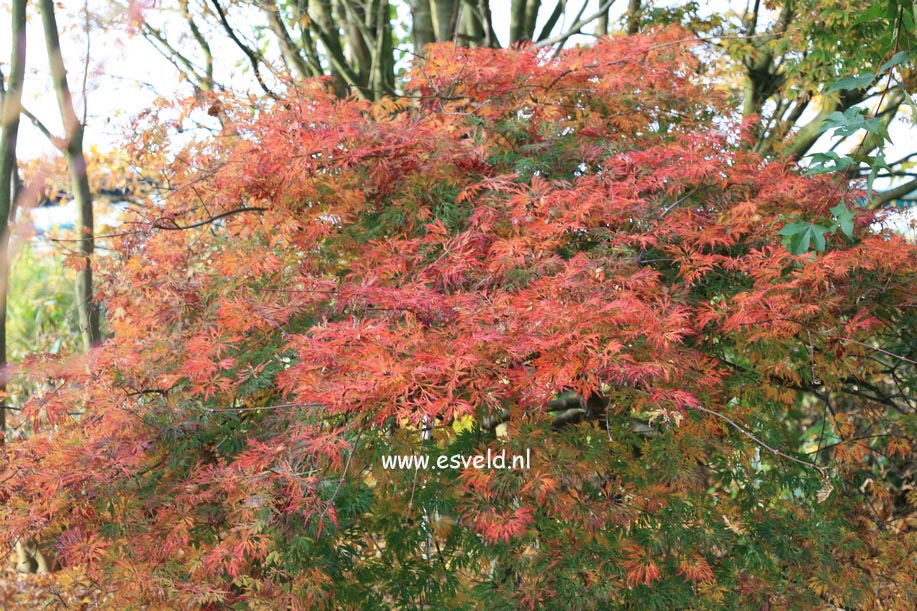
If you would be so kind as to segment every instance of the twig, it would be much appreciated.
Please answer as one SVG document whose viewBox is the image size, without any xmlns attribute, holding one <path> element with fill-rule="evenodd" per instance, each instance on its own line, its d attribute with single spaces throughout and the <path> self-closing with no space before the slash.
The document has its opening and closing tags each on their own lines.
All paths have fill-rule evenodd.
<svg viewBox="0 0 917 611">
<path fill-rule="evenodd" d="M 153 227 L 157 229 L 168 230 L 172 231 L 177 230 L 184 230 L 196 228 L 209 224 L 223 218 L 244 212 L 259 211 L 268 211 L 267 207 L 243 207 L 231 210 L 210 217 L 199 222 L 187 225 L 180 225 L 172 219 L 167 220 L 173 224 L 171 225 L 160 224 L 168 219 L 162 218 L 158 219 L 153 222 Z"/>
<path fill-rule="evenodd" d="M 815 463 L 803 460 L 792 456 L 772 447 L 758 438 L 746 428 L 724 415 L 698 405 L 692 408 L 722 419 L 734 428 L 750 439 L 758 445 L 776 456 L 816 469 L 826 480 L 828 476 L 826 468 Z"/>
<path fill-rule="evenodd" d="M 361 427 L 354 442 L 344 466 L 344 469 L 338 481 L 337 487 L 335 489 L 322 512 L 319 517 L 319 522 L 322 522 L 327 512 L 332 507 L 337 495 L 342 487 L 354 455 L 359 444 L 359 442 L 365 429 Z"/>
<path fill-rule="evenodd" d="M 600 6 L 598 11 L 594 14 L 587 18 L 578 18 L 570 28 L 565 32 L 557 36 L 544 40 L 538 42 L 533 45 L 534 48 L 541 48 L 553 45 L 557 43 L 563 43 L 572 36 L 579 33 L 584 26 L 602 16 L 614 2 L 614 0 L 605 0 Z M 581 9 L 580 17 L 583 11 Z"/>
</svg>

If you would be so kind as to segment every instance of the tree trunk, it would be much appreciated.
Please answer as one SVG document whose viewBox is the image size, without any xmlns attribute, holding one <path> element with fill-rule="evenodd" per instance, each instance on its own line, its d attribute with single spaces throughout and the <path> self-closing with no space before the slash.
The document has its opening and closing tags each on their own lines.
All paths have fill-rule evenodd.
<svg viewBox="0 0 917 611">
<path fill-rule="evenodd" d="M 533 40 L 537 18 L 541 3 L 541 0 L 512 0 L 510 8 L 510 36 L 509 45 L 519 42 L 529 42 Z"/>
<path fill-rule="evenodd" d="M 461 0 L 431 0 L 433 9 L 432 14 L 436 38 L 437 41 L 449 41 L 453 39 L 457 30 L 457 24 L 459 11 Z"/>
<path fill-rule="evenodd" d="M 641 0 L 629 0 L 626 16 L 626 30 L 629 35 L 637 34 L 640 30 L 640 22 Z"/>
<path fill-rule="evenodd" d="M 595 32 L 596 36 L 607 36 L 609 33 L 609 19 L 610 7 L 603 12 L 597 20 L 596 25 Z"/>
<path fill-rule="evenodd" d="M 462 33 L 466 45 L 471 46 L 486 46 L 485 41 L 487 33 L 478 4 L 476 0 L 466 0 L 462 12 Z"/>
<path fill-rule="evenodd" d="M 14 218 L 18 185 L 17 159 L 16 152 L 21 109 L 21 98 L 24 79 L 26 51 L 26 0 L 13 0 L 11 11 L 11 34 L 12 46 L 10 63 L 11 69 L 8 86 L 3 88 L 3 76 L 0 72 L 0 158 L 0 370 L 6 366 L 6 322 L 10 264 L 9 255 L 10 226 Z M 49 565 L 32 539 L 20 539 L 16 544 L 17 570 L 24 572 L 49 572 Z M 0 401 L 0 445 L 5 442 L 6 418 L 5 405 Z M 0 390 L 5 390 L 5 381 L 0 378 Z"/>
<path fill-rule="evenodd" d="M 83 150 L 83 126 L 76 116 L 61 51 L 53 0 L 40 0 L 42 19 L 54 87 L 66 135 L 65 155 L 70 172 L 71 187 L 78 209 L 76 228 L 78 240 L 77 247 L 84 261 L 77 275 L 77 302 L 83 346 L 86 351 L 101 343 L 99 313 L 98 306 L 92 300 L 92 258 L 94 247 L 92 198 L 89 187 L 86 162 Z"/>
<path fill-rule="evenodd" d="M 431 7 L 431 0 L 413 0 L 410 4 L 412 16 L 412 35 L 415 53 L 419 55 L 423 53 L 423 48 L 436 40 L 436 35 L 434 27 L 433 15 Z"/>
<path fill-rule="evenodd" d="M 7 300 L 9 284 L 9 247 L 10 225 L 15 209 L 15 185 L 17 156 L 16 149 L 21 108 L 22 87 L 24 82 L 26 47 L 26 0 L 13 0 L 11 10 L 11 36 L 12 44 L 10 64 L 11 70 L 8 87 L 3 87 L 3 75 L 0 74 L 0 154 L 0 371 L 6 367 L 6 328 Z M 5 441 L 6 419 L 6 406 L 0 399 L 0 445 Z M 5 390 L 5 381 L 0 377 L 0 390 Z"/>
</svg>

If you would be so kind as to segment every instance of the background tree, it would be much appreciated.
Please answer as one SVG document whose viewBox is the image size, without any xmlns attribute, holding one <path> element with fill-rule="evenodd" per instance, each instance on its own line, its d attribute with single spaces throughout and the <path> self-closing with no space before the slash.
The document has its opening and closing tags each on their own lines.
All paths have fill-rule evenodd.
<svg viewBox="0 0 917 611">
<path fill-rule="evenodd" d="M 261 93 L 273 94 L 292 80 L 325 75 L 332 77 L 339 96 L 353 91 L 372 100 L 403 88 L 399 75 L 405 55 L 420 53 L 428 42 L 453 41 L 466 46 L 495 46 L 531 42 L 538 46 L 565 46 L 575 34 L 607 34 L 613 15 L 620 18 L 620 29 L 632 34 L 676 22 L 706 41 L 702 53 L 719 58 L 710 65 L 721 85 L 727 87 L 743 117 L 756 117 L 754 149 L 766 157 L 803 159 L 832 125 L 827 119 L 864 110 L 860 125 L 871 115 L 880 124 L 870 132 L 855 128 L 850 135 L 818 148 L 829 147 L 826 168 L 845 170 L 850 176 L 874 176 L 893 180 L 896 189 L 870 199 L 875 208 L 917 187 L 910 165 L 912 150 L 895 159 L 885 159 L 885 138 L 879 133 L 906 119 L 914 86 L 914 8 L 911 0 L 876 3 L 864 12 L 862 3 L 854 0 L 823 1 L 731 2 L 729 11 L 711 13 L 702 3 L 632 0 L 626 3 L 513 0 L 509 7 L 508 32 L 497 32 L 491 3 L 468 0 L 415 0 L 405 5 L 374 0 L 315 0 L 295 2 L 222 3 L 214 0 L 182 0 L 173 6 L 147 12 L 139 31 L 201 91 L 234 89 L 234 84 L 215 82 L 212 47 L 228 44 L 241 50 L 241 57 L 257 77 Z M 184 33 L 173 18 L 167 29 L 156 16 L 172 12 L 182 16 Z"/>
<path fill-rule="evenodd" d="M 10 223 L 13 218 L 18 190 L 18 179 L 16 147 L 20 115 L 22 88 L 25 70 L 26 36 L 26 0 L 19 0 L 12 4 L 10 37 L 11 48 L 9 81 L 5 82 L 5 76 L 0 72 L 0 140 L 0 369 L 5 369 L 7 362 L 6 335 L 7 298 L 9 284 L 9 249 Z M 0 443 L 5 439 L 6 421 L 5 396 L 0 401 Z M 0 379 L 0 392 L 5 393 L 6 379 Z"/>
<path fill-rule="evenodd" d="M 77 203 L 78 214 L 76 225 L 76 232 L 78 237 L 77 248 L 82 258 L 76 281 L 77 302 L 83 346 L 86 351 L 101 343 L 99 309 L 93 298 L 92 259 L 94 248 L 93 213 L 92 194 L 90 190 L 86 159 L 83 150 L 83 122 L 76 116 L 61 50 L 53 0 L 40 0 L 41 15 L 54 90 L 57 98 L 65 135 L 62 147 L 69 169 L 72 193 Z"/>
<path fill-rule="evenodd" d="M 423 53 L 423 47 L 432 42 L 453 41 L 463 45 L 493 47 L 500 45 L 489 0 L 413 0 L 403 3 L 386 0 L 304 0 L 296 2 L 259 1 L 251 4 L 227 3 L 220 0 L 180 0 L 157 11 L 147 11 L 137 27 L 144 37 L 201 91 L 232 89 L 232 84 L 215 82 L 213 48 L 221 38 L 239 50 L 263 93 L 274 95 L 275 86 L 299 79 L 330 75 L 340 96 L 352 92 L 372 100 L 395 92 L 402 86 L 397 77 L 407 55 Z M 536 28 L 544 8 L 540 0 L 512 0 L 507 44 L 534 42 L 541 44 L 559 44 L 606 16 L 614 0 L 603 0 L 586 15 L 587 2 L 573 10 L 562 0 L 547 7 L 549 13 L 540 28 Z M 176 22 L 168 17 L 180 15 L 187 29 L 176 34 L 175 29 L 156 24 L 158 15 L 164 15 L 171 26 Z M 409 12 L 407 25 L 402 25 L 400 11 Z"/>
<path fill-rule="evenodd" d="M 885 145 L 893 125 L 913 124 L 911 96 L 914 92 L 914 3 L 909 0 L 874 3 L 865 10 L 861 2 L 840 1 L 751 2 L 732 16 L 713 15 L 700 17 L 697 4 L 686 3 L 683 9 L 659 9 L 647 1 L 641 11 L 643 25 L 680 22 L 718 47 L 741 83 L 734 91 L 744 117 L 757 117 L 754 148 L 764 156 L 800 159 L 810 153 L 829 127 L 839 127 L 839 120 L 855 127 L 842 138 L 836 138 L 828 150 L 829 169 L 844 170 L 850 176 L 863 176 L 880 169 L 882 178 L 898 178 L 897 188 L 871 198 L 870 205 L 874 208 L 917 189 L 917 184 L 910 166 L 912 151 L 897 159 L 885 159 Z M 873 117 L 875 124 L 863 129 L 867 117 Z M 902 132 L 896 139 L 899 145 L 906 138 Z M 837 157 L 848 158 L 849 162 L 837 163 Z"/>
</svg>

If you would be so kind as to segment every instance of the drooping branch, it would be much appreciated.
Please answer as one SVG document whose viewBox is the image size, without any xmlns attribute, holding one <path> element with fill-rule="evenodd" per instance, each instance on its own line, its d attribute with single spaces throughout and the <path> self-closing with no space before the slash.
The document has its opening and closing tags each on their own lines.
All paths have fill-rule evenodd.
<svg viewBox="0 0 917 611">
<path fill-rule="evenodd" d="M 754 442 L 758 446 L 774 455 L 808 467 L 817 470 L 823 477 L 827 477 L 828 472 L 826 468 L 813 462 L 803 460 L 785 453 L 769 445 L 760 439 L 747 429 L 724 415 L 696 404 L 691 408 L 721 419 Z"/>
<path fill-rule="evenodd" d="M 211 216 L 204 220 L 187 225 L 179 225 L 174 219 L 162 218 L 155 220 L 152 224 L 153 228 L 164 230 L 174 231 L 198 228 L 212 223 L 223 218 L 246 212 L 255 212 L 269 210 L 264 207 L 241 207 Z"/>
</svg>

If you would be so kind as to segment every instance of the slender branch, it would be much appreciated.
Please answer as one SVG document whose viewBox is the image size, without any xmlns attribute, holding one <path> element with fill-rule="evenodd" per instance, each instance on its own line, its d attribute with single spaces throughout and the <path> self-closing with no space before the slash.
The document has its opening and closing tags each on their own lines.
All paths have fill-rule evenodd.
<svg viewBox="0 0 917 611">
<path fill-rule="evenodd" d="M 246 297 L 244 296 L 241 298 L 250 305 L 278 331 L 286 340 L 291 335 L 283 328 L 281 324 L 268 313 L 259 306 Z"/>
<path fill-rule="evenodd" d="M 342 487 L 348 472 L 354 455 L 357 450 L 360 440 L 365 430 L 365 427 L 361 427 L 354 442 L 346 461 L 340 479 L 338 480 L 338 484 L 319 517 L 319 523 L 321 524 L 326 514 L 332 507 L 336 498 Z"/>
<path fill-rule="evenodd" d="M 63 150 L 66 148 L 66 141 L 63 139 L 53 135 L 40 119 L 25 107 L 21 107 L 22 114 L 27 117 L 38 130 L 58 149 Z"/>
<path fill-rule="evenodd" d="M 758 445 L 776 456 L 816 469 L 823 477 L 827 478 L 827 469 L 815 463 L 803 460 L 792 456 L 772 447 L 758 438 L 751 432 L 747 429 L 724 415 L 698 405 L 693 408 L 721 419 L 750 439 Z"/>
<path fill-rule="evenodd" d="M 904 163 L 912 159 L 917 156 L 917 152 L 912 152 L 896 160 L 888 163 L 891 166 L 896 166 Z"/>
<path fill-rule="evenodd" d="M 211 0 L 211 3 L 216 11 L 222 25 L 227 34 L 248 59 L 252 67 L 256 79 L 261 87 L 267 95 L 276 100 L 278 96 L 267 86 L 260 71 L 260 65 L 264 59 L 260 54 L 255 52 L 247 45 L 241 41 L 229 23 L 224 10 L 218 0 Z"/>
<path fill-rule="evenodd" d="M 205 76 L 203 80 L 199 78 L 201 88 L 205 90 L 212 90 L 214 86 L 213 73 L 213 58 L 211 49 L 208 42 L 201 32 L 194 20 L 188 4 L 188 0 L 181 0 L 181 7 L 193 36 L 204 54 L 205 62 Z"/>
<path fill-rule="evenodd" d="M 210 217 L 207 219 L 187 225 L 180 225 L 171 219 L 160 218 L 153 222 L 153 227 L 157 229 L 173 231 L 178 230 L 184 230 L 198 228 L 214 222 L 223 218 L 237 214 L 246 212 L 265 211 L 269 209 L 265 207 L 243 207 L 224 212 Z M 171 223 L 171 225 L 165 224 L 167 222 Z"/>
</svg>

